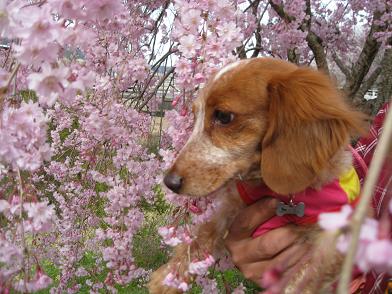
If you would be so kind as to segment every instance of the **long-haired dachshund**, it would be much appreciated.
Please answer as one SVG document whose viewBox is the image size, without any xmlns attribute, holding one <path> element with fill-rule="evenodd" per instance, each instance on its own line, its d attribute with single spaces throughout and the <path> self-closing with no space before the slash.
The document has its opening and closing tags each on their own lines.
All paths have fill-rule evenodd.
<svg viewBox="0 0 392 294">
<path fill-rule="evenodd" d="M 215 192 L 221 203 L 220 208 L 209 222 L 200 226 L 192 243 L 177 246 L 170 261 L 153 273 L 149 286 L 150 293 L 176 293 L 180 290 L 165 286 L 161 283 L 174 267 L 184 281 L 192 281 L 192 276 L 187 270 L 195 248 L 212 254 L 224 248 L 224 236 L 237 213 L 253 195 L 247 195 L 247 180 L 258 174 L 260 186 L 264 186 L 267 194 L 281 199 L 281 207 L 272 221 L 272 229 L 290 222 L 301 224 L 301 219 L 307 219 L 306 225 L 297 226 L 306 241 L 316 243 L 321 230 L 317 227 L 317 214 L 323 211 L 338 210 L 341 206 L 354 200 L 358 193 L 359 183 L 352 165 L 352 155 L 349 146 L 351 136 L 362 130 L 364 119 L 362 114 L 351 109 L 326 75 L 310 68 L 302 67 L 280 60 L 269 58 L 258 58 L 233 62 L 212 76 L 193 104 L 195 122 L 192 134 L 164 179 L 166 186 L 176 193 L 199 197 L 205 196 Z M 340 265 L 339 253 L 330 255 L 324 266 L 307 264 L 288 281 L 285 292 L 289 293 L 310 273 L 313 277 L 303 285 L 302 293 L 316 293 L 323 286 L 334 281 Z"/>
</svg>

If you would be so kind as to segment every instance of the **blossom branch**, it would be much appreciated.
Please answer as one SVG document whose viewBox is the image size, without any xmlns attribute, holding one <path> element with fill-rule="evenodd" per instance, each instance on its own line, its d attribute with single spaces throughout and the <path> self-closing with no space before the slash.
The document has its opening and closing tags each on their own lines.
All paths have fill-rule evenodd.
<svg viewBox="0 0 392 294">
<path fill-rule="evenodd" d="M 364 103 L 364 99 L 363 98 L 366 93 L 374 84 L 380 75 L 382 71 L 382 66 L 378 66 L 370 75 L 367 79 L 367 80 L 363 82 L 360 88 L 356 94 L 353 100 L 354 105 L 359 106 L 363 104 Z"/>
<path fill-rule="evenodd" d="M 3 107 L 3 98 L 4 96 L 7 92 L 9 86 L 16 75 L 17 72 L 20 66 L 20 63 L 17 63 L 13 69 L 5 84 L 1 89 L 0 87 L 0 112 L 2 111 Z"/>
<path fill-rule="evenodd" d="M 21 231 L 22 247 L 23 251 L 22 256 L 22 263 L 24 275 L 24 289 L 26 293 L 27 291 L 27 269 L 25 255 L 27 251 L 24 228 L 23 210 L 24 198 L 24 194 L 23 183 L 19 168 L 17 170 L 18 184 L 20 199 L 20 213 L 19 215 L 21 223 Z"/>
<path fill-rule="evenodd" d="M 289 23 L 295 20 L 295 17 L 291 16 L 285 12 L 284 7 L 275 3 L 273 0 L 270 0 L 269 3 L 274 10 L 279 16 L 282 19 L 287 23 Z"/>
<path fill-rule="evenodd" d="M 346 77 L 349 78 L 351 77 L 351 74 L 349 70 L 344 63 L 337 55 L 335 52 L 332 55 L 332 57 L 335 63 Z"/>
<path fill-rule="evenodd" d="M 351 223 L 351 231 L 352 233 L 351 240 L 347 254 L 343 264 L 341 278 L 338 287 L 337 294 L 344 294 L 348 293 L 349 285 L 352 275 L 352 271 L 355 257 L 357 250 L 361 227 L 366 217 L 371 199 L 384 161 L 387 155 L 392 137 L 392 112 L 389 110 L 384 124 L 384 128 L 369 169 L 368 175 L 364 184 L 364 188 L 357 208 L 353 216 Z"/>
<path fill-rule="evenodd" d="M 152 92 L 138 108 L 139 111 L 141 111 L 148 103 L 156 94 L 159 88 L 174 71 L 174 69 L 176 68 L 172 67 L 167 72 L 160 80 L 157 84 Z"/>
<path fill-rule="evenodd" d="M 371 24 L 371 27 L 368 33 L 364 44 L 362 50 L 354 64 L 351 71 L 351 76 L 352 78 L 347 81 L 344 87 L 351 97 L 357 92 L 360 87 L 374 60 L 381 46 L 381 42 L 378 41 L 376 37 L 377 34 L 385 30 L 385 26 L 380 24 L 380 20 L 383 14 L 383 13 L 379 11 L 375 11 L 373 15 L 373 20 Z"/>
</svg>

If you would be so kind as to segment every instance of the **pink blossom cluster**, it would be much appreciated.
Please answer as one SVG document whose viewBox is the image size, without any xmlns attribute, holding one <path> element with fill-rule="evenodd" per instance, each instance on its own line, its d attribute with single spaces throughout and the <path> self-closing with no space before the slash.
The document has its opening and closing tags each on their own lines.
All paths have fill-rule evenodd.
<svg viewBox="0 0 392 294">
<path fill-rule="evenodd" d="M 178 42 L 178 49 L 177 54 L 180 58 L 176 63 L 176 82 L 182 95 L 181 100 L 174 103 L 181 110 L 180 112 L 184 117 L 188 110 L 189 103 L 194 99 L 196 91 L 217 68 L 237 58 L 231 53 L 233 49 L 240 45 L 244 37 L 243 31 L 254 24 L 251 20 L 246 22 L 246 15 L 239 9 L 237 1 L 228 0 L 212 1 L 193 1 L 177 0 L 173 2 L 178 13 L 178 17 L 174 21 L 175 25 L 171 35 L 172 40 Z"/>
<path fill-rule="evenodd" d="M 33 280 L 29 282 L 25 283 L 27 284 L 25 285 L 23 280 L 19 280 L 14 286 L 15 290 L 22 292 L 23 292 L 26 288 L 29 293 L 33 293 L 46 288 L 51 284 L 52 284 L 52 279 L 45 274 L 40 270 L 38 270 Z"/>
<path fill-rule="evenodd" d="M 21 270 L 23 262 L 23 253 L 21 248 L 11 240 L 6 240 L 10 237 L 1 234 L 0 239 L 0 261 L 2 264 L 2 271 L 0 271 L 0 277 L 2 282 L 1 287 L 5 288 L 3 283 Z"/>
<path fill-rule="evenodd" d="M 0 121 L 0 161 L 9 164 L 14 170 L 18 169 L 33 171 L 40 167 L 44 160 L 49 160 L 51 156 L 51 150 L 47 140 L 47 125 L 48 119 L 37 103 L 29 102 L 28 103 L 22 102 L 20 108 L 6 107 L 1 114 Z"/>
<path fill-rule="evenodd" d="M 271 6 L 268 7 L 268 12 L 271 16 L 271 21 L 267 24 L 263 26 L 263 31 L 268 39 L 272 51 L 277 55 L 284 56 L 289 49 L 295 48 L 297 52 L 306 56 L 309 54 L 309 49 L 303 41 L 306 37 L 306 32 L 298 30 L 305 18 L 305 1 L 299 0 L 295 0 L 293 1 L 284 1 L 284 5 L 286 10 L 293 19 L 291 22 L 280 21 L 280 18 Z M 274 1 L 279 5 L 281 5 L 280 1 Z"/>
<path fill-rule="evenodd" d="M 392 215 L 392 209 L 389 209 L 389 217 L 387 209 L 385 217 L 378 221 L 372 218 L 367 218 L 361 228 L 359 243 L 359 247 L 356 254 L 356 263 L 359 269 L 365 273 L 374 270 L 379 273 L 386 272 L 392 275 L 392 241 L 390 238 L 390 223 L 389 219 Z M 341 230 L 348 226 L 350 220 L 353 212 L 351 206 L 347 205 L 342 207 L 341 211 L 337 212 L 321 214 L 319 218 L 319 224 L 323 229 L 330 230 Z M 341 234 L 337 241 L 337 249 L 343 253 L 347 252 L 351 238 L 350 234 Z M 388 206 L 392 206 L 392 200 Z"/>
<path fill-rule="evenodd" d="M 240 285 L 234 289 L 233 288 L 232 294 L 245 294 L 246 292 L 246 287 L 244 287 L 244 286 L 241 282 Z"/>
<path fill-rule="evenodd" d="M 189 230 L 188 231 L 186 226 L 182 226 L 176 228 L 172 226 L 170 227 L 160 227 L 158 230 L 159 235 L 162 237 L 162 241 L 166 244 L 170 246 L 176 246 L 182 243 L 185 243 L 190 244 L 192 241 Z"/>
<path fill-rule="evenodd" d="M 53 207 L 46 202 L 33 202 L 21 203 L 21 198 L 17 196 L 13 196 L 10 202 L 3 199 L 0 200 L 0 213 L 3 214 L 10 230 L 15 231 L 14 235 L 9 232 L 2 230 L 0 234 L 0 261 L 2 264 L 2 269 L 0 272 L 0 287 L 5 289 L 9 280 L 24 269 L 26 257 L 24 255 L 23 248 L 26 248 L 23 234 L 27 234 L 31 236 L 51 232 L 54 225 L 55 217 Z M 33 292 L 47 288 L 52 283 L 52 279 L 45 274 L 38 264 L 36 270 L 35 275 L 28 280 L 23 279 L 14 281 L 12 287 L 16 290 L 22 292 Z M 19 221 L 23 211 L 26 215 L 22 222 Z"/>
<path fill-rule="evenodd" d="M 105 287 L 112 292 L 115 284 L 126 284 L 133 280 L 146 275 L 146 271 L 137 267 L 132 256 L 133 238 L 142 225 L 144 217 L 139 205 L 142 199 L 152 203 L 154 195 L 153 188 L 158 182 L 160 164 L 153 155 L 147 153 L 143 143 L 149 130 L 149 117 L 115 103 L 100 107 L 86 101 L 80 101 L 84 106 L 77 105 L 68 112 L 55 108 L 51 113 L 59 123 L 56 129 L 52 131 L 53 146 L 57 154 L 62 154 L 71 148 L 80 155 L 76 161 L 67 158 L 63 161 L 52 161 L 46 169 L 46 173 L 54 177 L 60 185 L 53 190 L 55 198 L 59 204 L 62 220 L 58 222 L 59 237 L 66 263 L 63 272 L 63 278 L 59 289 L 65 289 L 70 280 L 76 275 L 76 265 L 87 249 L 100 254 L 101 258 L 97 260 L 97 272 L 103 270 L 104 266 L 110 270 L 107 275 Z M 63 141 L 59 136 L 65 129 L 73 129 Z M 73 116 L 77 113 L 79 128 L 72 128 Z M 94 210 L 94 203 L 104 203 L 101 213 Z M 86 240 L 84 236 L 95 229 L 95 237 Z M 100 285 L 99 281 L 90 279 L 92 289 Z M 102 164 L 111 164 L 109 169 L 102 169 Z M 97 184 L 105 188 L 101 191 L 96 191 Z M 81 182 L 79 178 L 80 172 L 85 172 Z M 126 171 L 127 177 L 121 176 L 120 171 Z M 88 171 L 82 167 L 86 164 L 90 165 Z M 75 226 L 80 227 L 78 232 L 72 231 Z M 111 154 L 111 159 L 107 158 L 105 154 Z"/>
<path fill-rule="evenodd" d="M 185 292 L 189 289 L 189 284 L 184 281 L 178 278 L 175 273 L 171 273 L 171 271 L 165 278 L 163 282 L 163 285 L 165 285 L 182 291 Z"/>
<path fill-rule="evenodd" d="M 153 202 L 162 165 L 155 155 L 149 152 L 147 144 L 150 131 L 151 117 L 130 107 L 121 98 L 120 93 L 133 84 L 143 85 L 151 70 L 143 51 L 136 49 L 142 47 L 154 19 L 147 11 L 140 11 L 140 5 L 159 10 L 163 1 L 142 1 L 125 4 L 121 1 L 47 1 L 40 3 L 15 0 L 0 2 L 1 41 L 5 37 L 11 45 L 8 51 L 1 51 L 1 62 L 6 70 L 1 69 L 1 91 L 5 90 L 5 97 L 1 96 L 0 149 L 1 177 L 5 175 L 11 180 L 0 191 L 0 214 L 6 216 L 6 223 L 2 222 L 0 237 L 3 241 L 1 250 L 3 266 L 0 270 L 0 289 L 31 292 L 51 286 L 53 293 L 64 292 L 75 293 L 83 286 L 75 279 L 80 276 L 90 276 L 86 284 L 94 291 L 104 288 L 116 293 L 115 284 L 126 284 L 148 273 L 137 266 L 132 255 L 133 238 L 142 225 L 144 219 L 140 201 Z M 55 286 L 43 271 L 40 263 L 47 259 L 60 269 L 60 280 Z M 96 253 L 96 266 L 87 273 L 77 265 L 88 252 Z M 104 270 L 108 272 L 104 284 L 95 277 Z M 16 72 L 11 85 L 6 83 L 15 68 Z M 36 272 L 33 276 L 23 276 L 29 271 Z M 154 87 L 153 81 L 147 90 Z"/>
<path fill-rule="evenodd" d="M 212 255 L 208 255 L 204 260 L 200 260 L 192 261 L 189 265 L 188 269 L 189 273 L 197 275 L 203 275 L 207 273 L 209 267 L 213 265 L 215 262 L 215 260 L 213 256 Z"/>
<path fill-rule="evenodd" d="M 219 293 L 218 283 L 217 282 L 214 278 L 210 278 L 206 276 L 197 276 L 196 281 L 195 279 L 196 284 L 200 286 L 202 289 L 202 293 L 204 294 L 211 293 L 215 294 Z"/>
</svg>

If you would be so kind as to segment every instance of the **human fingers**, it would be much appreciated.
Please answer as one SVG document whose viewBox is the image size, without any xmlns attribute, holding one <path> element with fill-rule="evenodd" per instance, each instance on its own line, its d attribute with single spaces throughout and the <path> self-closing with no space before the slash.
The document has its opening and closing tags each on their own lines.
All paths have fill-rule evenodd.
<svg viewBox="0 0 392 294">
<path fill-rule="evenodd" d="M 266 271 L 271 270 L 277 268 L 281 269 L 283 274 L 295 265 L 308 253 L 310 249 L 310 245 L 301 243 L 295 243 L 287 248 L 279 254 L 272 259 L 266 260 L 250 263 L 244 263 L 239 265 L 238 267 L 247 279 L 249 279 L 259 284 L 260 286 L 262 276 Z"/>
<path fill-rule="evenodd" d="M 272 230 L 256 238 L 245 238 L 241 240 L 233 239 L 235 240 L 230 239 L 226 240 L 226 246 L 231 254 L 234 263 L 237 265 L 256 262 L 270 259 L 282 252 L 295 243 L 299 237 L 297 230 L 297 226 L 293 225 L 288 225 L 283 227 Z"/>
</svg>

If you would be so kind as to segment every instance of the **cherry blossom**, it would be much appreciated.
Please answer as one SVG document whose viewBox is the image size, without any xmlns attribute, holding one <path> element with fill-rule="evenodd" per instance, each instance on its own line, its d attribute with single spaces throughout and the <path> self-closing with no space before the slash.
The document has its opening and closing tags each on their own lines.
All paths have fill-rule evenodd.
<svg viewBox="0 0 392 294">
<path fill-rule="evenodd" d="M 4 211 L 6 211 L 10 209 L 10 205 L 9 202 L 3 199 L 0 199 L 0 213 L 4 213 Z"/>
<path fill-rule="evenodd" d="M 348 225 L 350 215 L 352 214 L 353 210 L 351 206 L 349 205 L 344 205 L 341 209 L 341 210 L 337 212 L 327 213 L 322 213 L 319 215 L 318 222 L 321 227 L 322 228 L 326 230 L 336 230 L 341 229 Z"/>
<path fill-rule="evenodd" d="M 13 31 L 14 35 L 20 38 L 25 39 L 34 44 L 42 42 L 42 38 L 50 42 L 54 41 L 58 36 L 59 32 L 54 27 L 59 25 L 52 19 L 48 6 L 40 8 L 36 6 L 31 6 L 26 9 L 20 9 L 23 4 L 17 0 L 16 3 L 17 7 L 13 7 L 15 10 L 19 8 L 19 15 L 12 14 L 14 22 Z"/>
<path fill-rule="evenodd" d="M 124 8 L 121 3 L 121 1 L 100 0 L 93 2 L 89 1 L 85 1 L 85 6 L 87 11 L 91 18 L 94 17 L 95 19 L 102 20 L 109 19 L 113 16 L 122 12 L 123 8 Z"/>
<path fill-rule="evenodd" d="M 27 292 L 32 293 L 46 288 L 52 283 L 52 279 L 43 273 L 39 271 L 38 272 L 34 281 L 29 282 L 24 285 L 24 282 L 21 280 L 17 282 L 14 286 L 17 291 L 21 291 L 21 292 L 25 290 L 26 287 L 27 291 Z"/>
<path fill-rule="evenodd" d="M 49 63 L 57 61 L 59 50 L 59 46 L 54 43 L 45 44 L 41 43 L 36 43 L 29 46 L 23 46 L 15 45 L 16 54 L 15 55 L 22 64 L 27 65 L 31 65 L 37 69 L 44 61 Z"/>
<path fill-rule="evenodd" d="M 373 269 L 379 272 L 390 272 L 391 268 L 390 255 L 392 247 L 392 243 L 390 239 L 386 239 L 380 238 L 380 227 L 379 222 L 371 218 L 367 218 L 361 228 L 359 243 L 359 247 L 356 256 L 356 263 L 361 271 L 366 272 Z M 337 212 L 320 214 L 319 219 L 319 224 L 323 229 L 330 230 L 341 230 L 348 226 L 352 212 L 351 206 L 347 205 L 342 207 L 341 211 Z M 338 237 L 337 244 L 337 249 L 343 253 L 347 252 L 351 237 L 349 233 L 344 233 Z"/>
<path fill-rule="evenodd" d="M 69 69 L 65 67 L 52 69 L 50 65 L 44 64 L 42 67 L 42 72 L 38 73 L 33 73 L 28 76 L 29 86 L 32 90 L 35 90 L 39 97 L 39 102 L 46 106 L 52 106 L 58 97 L 59 94 L 63 93 L 64 88 L 69 84 L 67 79 L 69 75 Z"/>
<path fill-rule="evenodd" d="M 189 231 L 184 227 L 176 227 L 178 228 L 172 227 L 159 227 L 158 232 L 161 236 L 162 237 L 162 241 L 166 244 L 173 247 L 184 242 L 189 244 L 190 242 L 191 244 L 191 238 L 189 234 Z"/>
<path fill-rule="evenodd" d="M 377 240 L 371 243 L 367 246 L 366 251 L 364 256 L 367 262 L 367 266 L 362 268 L 364 270 L 368 270 L 372 268 L 379 272 L 388 272 L 390 275 L 392 272 L 392 244 L 391 240 L 381 239 L 382 240 Z"/>
<path fill-rule="evenodd" d="M 3 112 L 1 116 L 0 139 L 0 160 L 9 164 L 15 169 L 19 168 L 33 171 L 40 167 L 44 160 L 49 160 L 51 155 L 51 150 L 49 145 L 46 141 L 47 118 L 37 103 L 27 102 L 29 103 L 22 102 L 21 107 L 17 109 L 8 106 Z"/>
<path fill-rule="evenodd" d="M 215 259 L 210 255 L 208 255 L 204 260 L 194 261 L 192 261 L 189 265 L 189 270 L 188 268 L 189 273 L 199 275 L 204 275 L 207 271 L 209 267 L 215 263 Z"/>
<path fill-rule="evenodd" d="M 184 281 L 181 280 L 177 278 L 175 274 L 171 273 L 168 273 L 163 282 L 164 285 L 178 289 L 185 292 L 186 291 L 189 289 L 189 285 Z"/>
<path fill-rule="evenodd" d="M 180 44 L 179 49 L 183 56 L 189 58 L 193 57 L 196 53 L 201 47 L 195 36 L 191 35 L 186 35 L 188 36 L 184 36 L 180 37 L 179 42 Z"/>
<path fill-rule="evenodd" d="M 218 290 L 218 285 L 216 280 L 203 276 L 197 276 L 196 280 L 196 284 L 200 286 L 201 286 L 203 294 L 209 294 L 207 293 L 215 294 L 219 293 Z"/>
<path fill-rule="evenodd" d="M 26 225 L 26 230 L 34 232 L 48 232 L 51 228 L 53 224 L 54 216 L 54 212 L 53 207 L 46 202 L 32 203 L 33 202 L 24 204 L 23 208 L 27 213 L 29 221 Z"/>
<path fill-rule="evenodd" d="M 7 5 L 6 1 L 1 1 L 0 4 L 0 35 L 6 33 L 9 23 L 9 19 Z"/>
<path fill-rule="evenodd" d="M 245 294 L 246 292 L 246 287 L 243 287 L 245 286 L 241 283 L 239 286 L 234 289 L 233 288 L 232 294 Z"/>
</svg>

